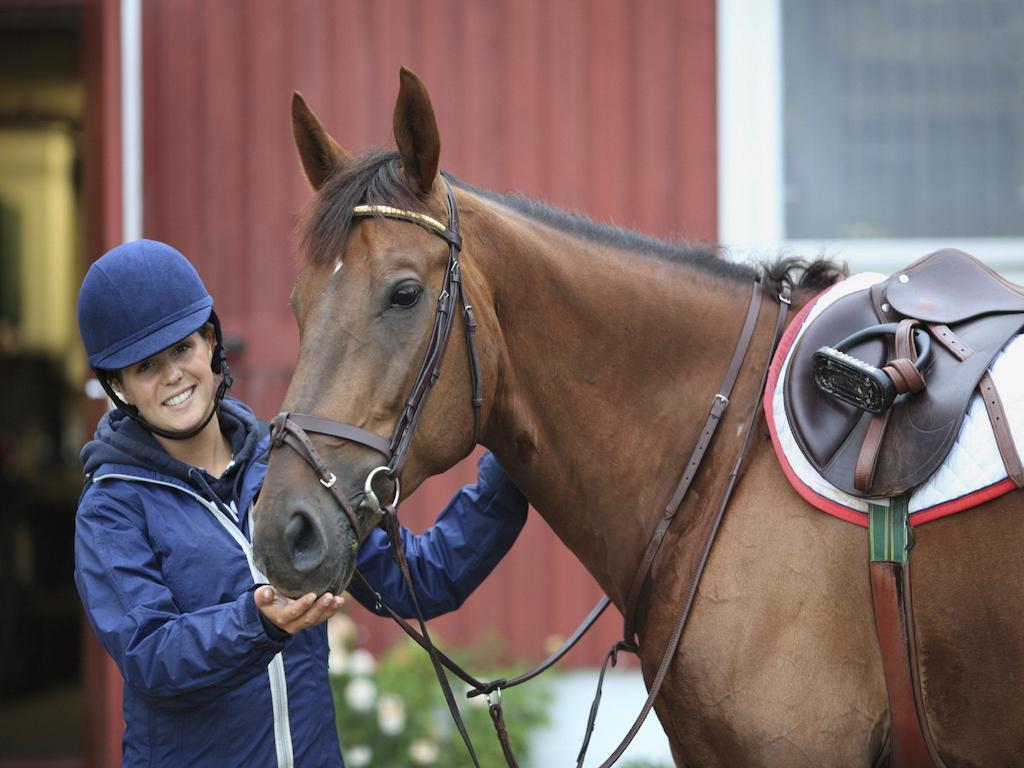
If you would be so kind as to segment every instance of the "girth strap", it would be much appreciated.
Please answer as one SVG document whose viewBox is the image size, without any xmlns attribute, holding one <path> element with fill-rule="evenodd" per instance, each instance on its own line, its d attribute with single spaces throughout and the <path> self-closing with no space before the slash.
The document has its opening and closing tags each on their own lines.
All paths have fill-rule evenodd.
<svg viewBox="0 0 1024 768">
<path fill-rule="evenodd" d="M 869 504 L 869 569 L 876 626 L 887 690 L 890 721 L 890 768 L 940 768 L 944 765 L 933 743 L 924 707 L 912 607 L 909 550 L 912 543 L 908 521 L 908 494 L 890 498 L 887 505 Z"/>
<path fill-rule="evenodd" d="M 887 686 L 890 720 L 890 768 L 932 768 L 943 765 L 939 759 L 934 760 L 928 745 L 927 726 L 918 718 L 923 709 L 917 671 L 916 647 L 910 603 L 910 577 L 909 562 L 875 561 L 869 564 L 871 584 L 877 630 Z"/>
</svg>

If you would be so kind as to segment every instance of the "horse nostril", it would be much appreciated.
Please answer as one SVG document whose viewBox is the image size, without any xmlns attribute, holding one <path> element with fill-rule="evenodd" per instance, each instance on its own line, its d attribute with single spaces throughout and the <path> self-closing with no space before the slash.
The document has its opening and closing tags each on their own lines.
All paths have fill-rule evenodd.
<svg viewBox="0 0 1024 768">
<path fill-rule="evenodd" d="M 323 561 L 326 554 L 326 541 L 322 531 L 310 515 L 304 511 L 295 511 L 285 527 L 283 535 L 287 550 L 291 557 L 292 564 L 297 571 L 307 573 L 318 567 Z"/>
</svg>

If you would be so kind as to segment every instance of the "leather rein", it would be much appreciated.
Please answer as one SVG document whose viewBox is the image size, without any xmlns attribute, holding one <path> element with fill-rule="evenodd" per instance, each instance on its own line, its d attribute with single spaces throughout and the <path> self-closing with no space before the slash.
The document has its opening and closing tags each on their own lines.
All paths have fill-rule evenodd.
<svg viewBox="0 0 1024 768">
<path fill-rule="evenodd" d="M 352 218 L 380 217 L 411 222 L 443 238 L 449 245 L 448 261 L 428 347 L 411 392 L 389 439 L 357 426 L 309 414 L 282 411 L 271 422 L 272 450 L 288 444 L 311 466 L 358 533 L 364 527 L 354 509 L 336 484 L 336 477 L 313 444 L 309 432 L 357 442 L 381 454 L 387 463 L 371 471 L 365 481 L 361 507 L 378 517 L 390 537 L 394 555 L 415 608 L 419 632 L 405 621 L 356 569 L 355 576 L 375 598 L 378 609 L 386 610 L 406 633 L 428 652 L 450 711 L 475 766 L 480 766 L 442 666 L 471 686 L 466 697 L 484 695 L 508 766 L 517 767 L 503 718 L 500 692 L 532 679 L 561 659 L 594 624 L 611 602 L 605 595 L 561 648 L 531 670 L 511 680 L 479 681 L 434 646 L 419 606 L 401 538 L 397 514 L 400 492 L 398 479 L 429 394 L 438 377 L 458 303 L 462 306 L 471 380 L 474 429 L 469 451 L 478 443 L 481 428 L 482 380 L 476 343 L 476 323 L 461 277 L 459 257 L 462 242 L 457 207 L 449 181 L 442 175 L 447 194 L 448 226 L 426 214 L 385 205 L 357 205 Z M 635 639 L 637 613 L 649 575 L 669 526 L 680 508 L 725 410 L 755 330 L 763 294 L 761 283 L 755 280 L 745 322 L 721 387 L 715 395 L 704 426 L 681 477 L 650 540 L 627 596 L 623 639 L 612 647 L 603 665 L 577 765 L 581 767 L 594 726 L 604 678 L 609 661 L 614 667 L 620 650 L 640 655 Z M 706 563 L 726 507 L 747 456 L 771 358 L 783 330 L 789 305 L 789 286 L 784 284 L 778 297 L 779 311 L 771 347 L 762 371 L 760 386 L 739 452 L 707 534 L 685 600 L 644 705 L 628 734 L 601 767 L 606 768 L 616 762 L 639 730 L 654 703 L 681 638 Z M 376 475 L 383 473 L 395 483 L 394 498 L 387 504 L 381 504 L 371 486 Z"/>
</svg>

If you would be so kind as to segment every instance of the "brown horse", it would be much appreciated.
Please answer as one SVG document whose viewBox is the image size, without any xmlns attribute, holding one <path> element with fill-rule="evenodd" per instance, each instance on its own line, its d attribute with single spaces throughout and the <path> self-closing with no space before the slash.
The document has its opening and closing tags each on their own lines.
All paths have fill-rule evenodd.
<svg viewBox="0 0 1024 768">
<path fill-rule="evenodd" d="M 592 574 L 620 610 L 652 531 L 702 424 L 741 327 L 756 270 L 726 261 L 711 249 L 682 249 L 517 197 L 501 196 L 452 182 L 461 220 L 463 281 L 476 313 L 483 392 L 481 443 L 492 450 L 541 515 Z M 866 531 L 815 511 L 790 490 L 761 424 L 753 450 L 725 517 L 682 641 L 655 706 L 678 762 L 699 766 L 872 766 L 884 763 L 889 737 L 888 705 L 869 588 Z M 301 336 L 299 358 L 283 409 L 350 423 L 382 436 L 390 435 L 424 356 L 447 258 L 448 244 L 419 225 L 381 217 L 352 219 L 359 203 L 385 203 L 447 221 L 445 186 L 438 174 L 440 142 L 427 91 L 404 70 L 394 116 L 398 151 L 352 156 L 335 143 L 297 95 L 292 114 L 304 172 L 316 192 L 303 231 L 306 260 L 291 297 Z M 947 766 L 1024 766 L 1024 512 L 1017 492 L 919 529 L 913 554 L 916 621 L 925 704 L 932 735 Z M 374 519 L 361 508 L 364 480 L 381 458 L 369 448 L 342 439 L 316 437 L 313 441 L 360 516 L 354 527 L 296 452 L 275 452 L 255 517 L 255 544 L 270 580 L 288 592 L 339 590 L 352 578 L 356 548 Z M 708 521 L 755 405 L 762 361 L 769 355 L 777 305 L 765 300 L 744 369 L 710 451 L 655 564 L 637 627 L 644 675 L 650 682 L 672 629 Z M 405 493 L 464 458 L 473 441 L 469 362 L 459 318 L 436 386 L 428 401 L 399 480 Z M 794 310 L 813 295 L 806 284 L 794 292 Z M 770 290 L 786 264 L 764 276 Z"/>
</svg>

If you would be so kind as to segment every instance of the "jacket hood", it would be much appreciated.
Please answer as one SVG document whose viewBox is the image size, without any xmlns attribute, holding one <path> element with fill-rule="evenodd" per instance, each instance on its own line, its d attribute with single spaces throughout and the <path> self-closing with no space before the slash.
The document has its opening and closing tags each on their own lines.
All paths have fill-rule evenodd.
<svg viewBox="0 0 1024 768">
<path fill-rule="evenodd" d="M 139 475 L 151 477 L 154 473 L 177 480 L 193 488 L 197 486 L 194 477 L 195 468 L 170 456 L 149 432 L 124 413 L 116 409 L 108 412 L 101 418 L 94 436 L 82 449 L 80 457 L 87 477 L 110 470 L 115 464 L 119 472 L 131 467 Z M 221 402 L 218 416 L 222 430 L 231 444 L 236 464 L 246 466 L 260 448 L 259 444 L 267 429 L 246 405 L 233 397 L 227 397 Z"/>
</svg>

